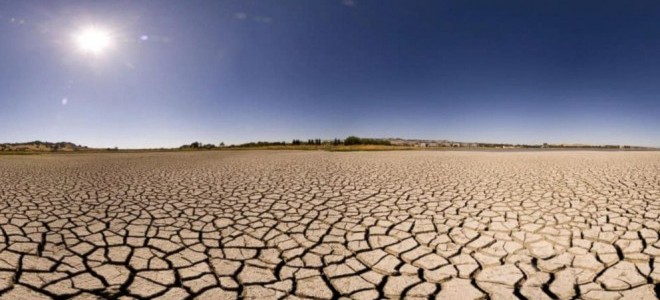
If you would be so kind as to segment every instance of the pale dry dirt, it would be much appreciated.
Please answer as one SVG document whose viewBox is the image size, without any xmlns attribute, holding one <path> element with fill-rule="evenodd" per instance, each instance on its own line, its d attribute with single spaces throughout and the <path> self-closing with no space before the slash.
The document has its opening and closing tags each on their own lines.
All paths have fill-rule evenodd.
<svg viewBox="0 0 660 300">
<path fill-rule="evenodd" d="M 91 298 L 231 299 L 236 298 L 337 298 L 371 299 L 380 298 L 491 299 L 657 299 L 660 280 L 660 152 L 355 152 L 351 153 L 266 151 L 12 156 L 0 157 L 0 299 Z"/>
</svg>

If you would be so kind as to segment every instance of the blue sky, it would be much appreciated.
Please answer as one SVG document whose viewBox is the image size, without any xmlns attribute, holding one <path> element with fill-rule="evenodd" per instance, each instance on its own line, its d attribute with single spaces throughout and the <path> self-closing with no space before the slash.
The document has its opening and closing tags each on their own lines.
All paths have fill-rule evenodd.
<svg viewBox="0 0 660 300">
<path fill-rule="evenodd" d="M 65 141 L 96 147 L 174 147 L 191 141 L 237 143 L 260 140 L 275 141 L 349 136 L 427 138 L 485 142 L 626 144 L 660 146 L 660 1 L 347 1 L 2 1 L 0 10 L 0 143 L 34 140 Z M 111 37 L 111 46 L 98 54 L 83 53 L 72 37 L 89 26 L 104 29 Z"/>
</svg>

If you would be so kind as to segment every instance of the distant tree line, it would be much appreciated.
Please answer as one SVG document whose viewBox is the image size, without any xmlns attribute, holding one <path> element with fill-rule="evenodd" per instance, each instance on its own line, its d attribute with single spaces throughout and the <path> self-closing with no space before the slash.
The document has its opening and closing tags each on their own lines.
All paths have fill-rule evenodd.
<svg viewBox="0 0 660 300">
<path fill-rule="evenodd" d="M 382 139 L 364 138 L 360 138 L 355 136 L 348 136 L 344 141 L 344 145 L 391 145 L 391 141 Z"/>
<path fill-rule="evenodd" d="M 217 147 L 213 144 L 205 144 L 196 141 L 190 144 L 181 146 L 180 149 L 212 149 Z"/>
<path fill-rule="evenodd" d="M 263 141 L 260 141 L 256 142 L 252 142 L 236 145 L 232 145 L 228 147 L 233 148 L 237 148 L 254 147 L 273 146 L 279 146 L 286 145 L 286 142 L 282 141 L 283 142 L 271 142 Z"/>
<path fill-rule="evenodd" d="M 292 145 L 313 145 L 317 146 L 324 145 L 335 145 L 333 146 L 344 145 L 348 146 L 357 145 L 393 145 L 390 140 L 385 139 L 367 138 L 362 138 L 355 136 L 350 136 L 344 139 L 335 138 L 332 140 L 323 140 L 319 138 L 303 140 L 298 139 L 294 139 L 289 143 L 282 141 L 273 142 L 263 141 L 252 142 L 236 145 L 231 145 L 227 148 L 239 148 Z M 577 149 L 581 148 L 592 149 L 639 149 L 644 148 L 625 145 L 577 145 L 555 144 L 544 143 L 542 144 L 517 144 L 495 143 L 474 143 L 452 142 L 444 142 L 440 143 L 421 143 L 422 147 L 468 147 L 491 148 L 560 148 Z M 189 144 L 181 146 L 180 149 L 212 149 L 221 147 L 225 147 L 224 142 L 220 142 L 217 146 L 213 144 L 204 144 L 198 141 Z M 39 141 L 35 141 L 30 144 L 41 145 L 46 144 L 55 151 L 62 147 L 85 148 L 87 147 L 78 146 L 68 143 L 44 143 Z M 7 146 L 0 144 L 0 151 L 6 150 Z"/>
<path fill-rule="evenodd" d="M 290 145 L 301 145 L 305 144 L 310 145 L 314 145 L 331 144 L 335 146 L 340 145 L 391 145 L 390 140 L 367 138 L 361 138 L 354 136 L 350 136 L 343 140 L 335 137 L 332 141 L 328 140 L 324 141 L 321 139 L 308 139 L 306 143 L 298 139 L 293 139 Z"/>
<path fill-rule="evenodd" d="M 334 138 L 333 140 L 325 140 L 318 138 L 312 139 L 308 139 L 305 141 L 298 139 L 294 139 L 289 143 L 283 141 L 279 142 L 275 142 L 261 141 L 245 143 L 237 145 L 231 145 L 227 148 L 240 148 L 255 147 L 274 146 L 297 145 L 314 145 L 318 146 L 323 145 L 332 145 L 336 146 L 341 145 L 391 145 L 390 140 L 367 138 L 362 138 L 354 136 L 350 136 L 345 139 Z M 225 143 L 221 142 L 218 147 L 212 144 L 204 144 L 198 141 L 181 146 L 180 149 L 211 149 L 221 147 L 225 147 Z"/>
<path fill-rule="evenodd" d="M 323 143 L 324 142 L 320 139 L 308 139 L 306 143 L 298 139 L 293 139 L 291 143 L 291 145 L 301 145 L 305 144 L 310 145 L 322 145 Z"/>
</svg>

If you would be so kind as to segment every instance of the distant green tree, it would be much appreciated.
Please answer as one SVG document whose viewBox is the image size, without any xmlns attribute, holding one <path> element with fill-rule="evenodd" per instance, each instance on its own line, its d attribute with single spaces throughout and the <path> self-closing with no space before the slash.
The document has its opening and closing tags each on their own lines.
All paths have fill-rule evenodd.
<svg viewBox="0 0 660 300">
<path fill-rule="evenodd" d="M 348 136 L 344 141 L 344 145 L 357 145 L 361 144 L 361 139 L 355 136 Z"/>
<path fill-rule="evenodd" d="M 344 141 L 344 145 L 391 145 L 391 143 L 389 140 L 379 139 L 365 138 L 361 138 L 354 136 L 348 136 Z"/>
</svg>

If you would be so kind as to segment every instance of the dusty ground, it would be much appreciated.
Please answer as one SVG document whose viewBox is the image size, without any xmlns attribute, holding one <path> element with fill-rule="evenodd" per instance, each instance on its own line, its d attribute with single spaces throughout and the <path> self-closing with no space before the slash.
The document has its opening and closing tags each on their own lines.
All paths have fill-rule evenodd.
<svg viewBox="0 0 660 300">
<path fill-rule="evenodd" d="M 660 280 L 660 152 L 385 152 L 379 153 L 273 152 L 225 152 L 53 155 L 0 157 L 0 299 L 33 299 L 76 296 L 84 298 L 105 297 L 230 299 L 240 296 L 248 298 L 337 298 L 343 296 L 359 299 L 413 297 L 447 299 L 510 298 L 657 299 Z"/>
</svg>

